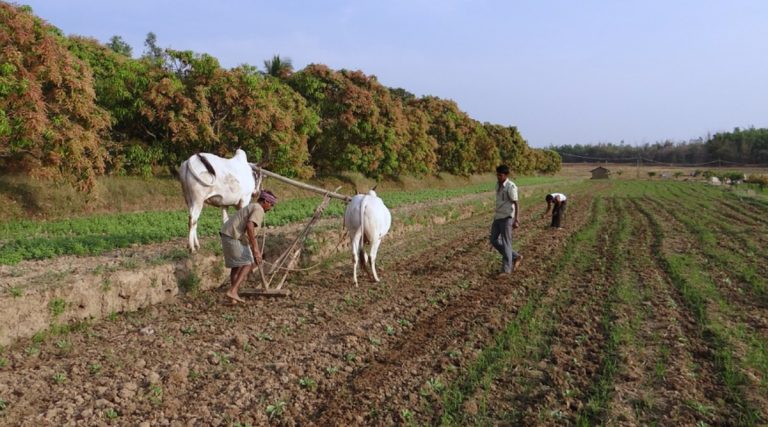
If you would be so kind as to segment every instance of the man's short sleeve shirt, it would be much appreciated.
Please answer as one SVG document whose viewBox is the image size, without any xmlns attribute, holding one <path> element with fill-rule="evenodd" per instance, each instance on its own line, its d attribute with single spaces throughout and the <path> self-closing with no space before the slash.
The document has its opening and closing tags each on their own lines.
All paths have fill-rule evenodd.
<svg viewBox="0 0 768 427">
<path fill-rule="evenodd" d="M 253 222 L 257 228 L 262 226 L 265 213 L 261 205 L 257 203 L 251 203 L 234 214 L 224 223 L 221 229 L 221 233 L 244 242 L 247 243 L 247 233 L 245 233 L 247 222 Z"/>
<path fill-rule="evenodd" d="M 515 207 L 512 202 L 518 202 L 518 193 L 517 186 L 507 178 L 501 186 L 497 184 L 496 199 L 496 207 L 494 219 L 500 219 L 515 216 Z"/>
</svg>

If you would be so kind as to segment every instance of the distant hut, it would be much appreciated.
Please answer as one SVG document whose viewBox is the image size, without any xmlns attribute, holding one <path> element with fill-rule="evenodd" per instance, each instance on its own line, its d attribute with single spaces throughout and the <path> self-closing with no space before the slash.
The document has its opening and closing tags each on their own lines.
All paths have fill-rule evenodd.
<svg viewBox="0 0 768 427">
<path fill-rule="evenodd" d="M 598 167 L 590 171 L 592 175 L 591 179 L 608 179 L 610 174 L 609 170 L 601 166 Z"/>
</svg>

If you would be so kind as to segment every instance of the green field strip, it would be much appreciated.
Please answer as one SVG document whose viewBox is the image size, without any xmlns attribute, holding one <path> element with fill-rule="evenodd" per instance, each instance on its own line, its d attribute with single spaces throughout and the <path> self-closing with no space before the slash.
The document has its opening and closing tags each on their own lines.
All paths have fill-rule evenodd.
<svg viewBox="0 0 768 427">
<path fill-rule="evenodd" d="M 0 250 L 0 264 L 14 264 L 23 260 L 51 258 L 64 255 L 95 255 L 104 253 L 110 250 L 132 246 L 163 242 L 187 237 L 187 211 L 149 212 L 101 215 L 54 221 L 16 221 L 0 223 L 0 235 L 4 236 Z M 449 199 L 469 194 L 487 192 L 492 185 L 483 184 L 456 189 L 382 193 L 383 198 L 389 206 L 394 207 L 428 201 Z M 265 226 L 279 226 L 308 219 L 313 213 L 320 198 L 303 198 L 283 202 L 265 218 Z M 201 237 L 212 236 L 219 232 L 221 221 L 220 209 L 205 208 L 199 220 L 198 232 Z M 344 204 L 334 199 L 325 211 L 324 216 L 338 217 L 343 214 Z"/>
<path fill-rule="evenodd" d="M 703 203 L 710 203 L 714 201 L 721 202 L 729 202 L 738 210 L 749 212 L 745 210 L 749 207 L 755 208 L 756 212 L 752 219 L 760 218 L 764 224 L 766 222 L 765 215 L 768 215 L 768 206 L 760 205 L 756 206 L 751 203 L 754 199 L 747 196 L 742 196 L 727 188 L 698 183 L 681 182 L 679 183 L 670 183 L 660 187 L 665 189 L 667 193 L 677 197 L 688 199 L 696 200 Z"/>
<path fill-rule="evenodd" d="M 466 368 L 462 372 L 448 387 L 443 397 L 443 414 L 440 421 L 444 425 L 465 425 L 472 422 L 480 421 L 487 416 L 485 405 L 480 404 L 480 412 L 473 417 L 464 413 L 462 405 L 468 397 L 473 396 L 479 388 L 487 393 L 493 380 L 503 373 L 505 368 L 527 357 L 539 358 L 546 354 L 549 344 L 547 339 L 554 327 L 556 321 L 551 314 L 556 311 L 554 306 L 541 304 L 549 286 L 534 287 L 527 301 L 518 311 L 515 317 L 494 340 L 494 344 L 485 348 L 474 362 Z M 595 244 L 600 217 L 603 207 L 600 199 L 595 199 L 591 208 L 590 219 L 587 225 L 569 237 L 563 253 L 543 283 L 553 283 L 557 280 L 562 280 L 567 270 L 584 261 L 583 253 Z M 557 304 L 566 304 L 568 299 L 567 295 L 561 294 Z M 528 280 L 540 280 L 535 277 Z"/>
<path fill-rule="evenodd" d="M 186 210 L 172 211 L 157 211 L 94 215 L 63 220 L 39 221 L 24 220 L 0 222 L 0 264 L 12 265 L 24 260 L 52 258 L 65 255 L 99 255 L 111 250 L 133 246 L 164 242 L 188 236 Z M 438 200 L 448 200 L 466 195 L 492 192 L 494 183 L 490 182 L 449 189 L 427 189 L 411 191 L 399 191 L 379 192 L 380 196 L 390 208 Z M 303 221 L 311 217 L 319 201 L 319 196 L 282 201 L 265 219 L 265 226 L 278 226 Z M 216 236 L 221 224 L 221 209 L 205 207 L 199 219 L 198 232 L 199 237 Z M 570 182 L 561 177 L 522 177 L 516 180 L 519 186 L 556 186 Z M 343 215 L 345 204 L 333 199 L 323 214 L 327 217 L 338 217 Z"/>
<path fill-rule="evenodd" d="M 673 377 L 679 382 L 700 375 L 711 377 L 717 374 L 699 372 L 695 360 L 703 356 L 679 347 L 680 342 L 688 343 L 685 348 L 689 348 L 691 342 L 701 341 L 700 334 L 696 331 L 686 333 L 685 315 L 680 319 L 669 311 L 678 312 L 680 305 L 673 296 L 676 289 L 668 280 L 658 264 L 652 242 L 655 236 L 647 219 L 635 206 L 637 199 L 627 199 L 628 209 L 634 211 L 636 216 L 631 222 L 633 230 L 631 241 L 633 245 L 625 249 L 630 252 L 626 264 L 620 271 L 617 281 L 618 305 L 625 315 L 616 321 L 623 353 L 622 360 L 635 358 L 634 363 L 626 361 L 637 369 L 644 366 L 639 382 L 636 378 L 628 380 L 632 391 L 619 402 L 613 401 L 616 406 L 631 410 L 630 418 L 621 422 L 630 425 L 653 425 L 676 411 L 683 411 L 682 406 L 692 407 L 700 425 L 718 421 L 711 410 L 701 411 L 695 408 L 717 408 L 718 395 L 705 394 L 699 387 L 687 388 L 683 393 L 671 392 L 667 381 Z M 657 399 L 667 403 L 658 408 L 655 403 Z M 727 413 L 719 415 L 721 421 L 728 418 Z M 657 413 L 664 406 L 669 413 Z M 627 396 L 643 396 L 639 398 L 627 400 Z M 675 401 L 674 409 L 670 408 L 669 401 Z M 648 278 L 647 272 L 658 272 Z M 641 232 L 647 229 L 647 235 Z"/>
<path fill-rule="evenodd" d="M 636 208 L 646 216 L 653 226 L 655 236 L 654 252 L 660 265 L 680 292 L 683 301 L 693 314 L 707 341 L 713 350 L 715 363 L 728 392 L 728 403 L 736 412 L 734 421 L 739 425 L 755 425 L 766 420 L 765 415 L 748 400 L 745 388 L 751 382 L 744 373 L 745 369 L 744 362 L 737 358 L 735 344 L 731 341 L 735 336 L 735 330 L 724 322 L 720 310 L 731 311 L 719 295 L 716 285 L 703 266 L 691 254 L 665 253 L 662 242 L 667 236 L 664 228 L 657 216 L 648 208 L 646 203 L 635 202 Z"/>
<path fill-rule="evenodd" d="M 768 215 L 768 210 L 757 216 L 746 214 L 744 208 L 748 201 L 743 198 L 736 196 L 733 191 L 729 191 L 721 188 L 708 185 L 703 185 L 699 183 L 680 183 L 676 185 L 667 185 L 665 188 L 671 197 L 682 199 L 696 204 L 702 209 L 709 212 L 720 215 L 727 220 L 733 220 L 724 212 L 732 211 L 754 222 L 756 220 L 764 225 L 767 224 L 765 215 Z M 720 209 L 713 209 L 713 202 L 725 207 L 728 201 L 732 202 L 728 208 Z"/>
<path fill-rule="evenodd" d="M 662 205 L 657 205 L 657 209 L 664 209 L 680 223 L 684 225 L 698 240 L 705 255 L 735 279 L 741 280 L 748 284 L 751 291 L 755 293 L 758 299 L 764 303 L 768 303 L 768 285 L 761 269 L 765 267 L 763 252 L 752 245 L 742 248 L 746 253 L 741 255 L 735 248 L 723 248 L 732 244 L 727 227 L 720 222 L 711 218 L 706 209 L 697 209 L 698 214 L 694 217 L 686 213 L 692 210 L 689 199 L 675 198 L 665 200 Z M 751 257 L 747 256 L 747 252 L 755 254 Z M 721 232 L 717 233 L 718 228 Z"/>
<path fill-rule="evenodd" d="M 751 290 L 762 300 L 768 298 L 768 285 L 765 278 L 765 264 L 762 260 L 768 253 L 762 244 L 751 241 L 757 236 L 747 228 L 742 229 L 714 217 L 718 214 L 710 201 L 719 199 L 723 193 L 720 189 L 708 186 L 703 194 L 688 183 L 658 182 L 653 193 L 645 193 L 650 197 L 649 202 L 655 204 L 657 209 L 663 209 L 669 212 L 699 238 L 700 242 L 705 246 L 707 255 L 727 271 L 737 271 L 739 279 L 748 284 Z M 733 246 L 734 241 L 741 243 L 742 247 Z M 728 246 L 729 250 L 722 247 Z"/>
<path fill-rule="evenodd" d="M 766 235 L 754 226 L 743 225 L 743 219 L 738 216 L 729 216 L 726 209 L 720 209 L 713 203 L 720 202 L 719 198 L 715 200 L 703 200 L 699 197 L 681 197 L 676 195 L 671 197 L 664 197 L 666 207 L 675 206 L 678 216 L 686 219 L 686 222 L 695 224 L 700 228 L 711 228 L 720 231 L 719 245 L 729 245 L 731 250 L 745 258 L 757 258 L 758 265 L 762 265 L 761 258 L 768 257 L 768 248 L 766 248 Z M 741 248 L 732 245 L 731 241 L 737 241 L 742 244 Z"/>
<path fill-rule="evenodd" d="M 580 426 L 589 426 L 602 423 L 605 419 L 613 389 L 614 377 L 619 369 L 620 362 L 619 349 L 626 333 L 622 325 L 617 322 L 617 316 L 614 310 L 619 303 L 619 288 L 626 288 L 626 278 L 622 278 L 622 273 L 628 255 L 625 247 L 628 241 L 632 228 L 627 215 L 618 215 L 617 229 L 611 232 L 608 253 L 613 255 L 609 258 L 608 270 L 602 274 L 610 283 L 609 291 L 602 308 L 603 312 L 602 321 L 603 330 L 606 336 L 606 342 L 602 351 L 602 356 L 600 372 L 596 378 L 586 399 L 586 403 L 576 416 L 576 424 Z M 612 210 L 615 215 L 625 209 L 624 202 L 614 196 L 611 200 L 614 206 Z"/>
<path fill-rule="evenodd" d="M 741 218 L 745 218 L 750 221 L 752 226 L 759 227 L 768 228 L 768 211 L 762 213 L 758 212 L 754 212 L 745 207 L 746 203 L 740 198 L 731 196 L 720 200 L 719 201 L 723 206 L 736 214 Z"/>
</svg>

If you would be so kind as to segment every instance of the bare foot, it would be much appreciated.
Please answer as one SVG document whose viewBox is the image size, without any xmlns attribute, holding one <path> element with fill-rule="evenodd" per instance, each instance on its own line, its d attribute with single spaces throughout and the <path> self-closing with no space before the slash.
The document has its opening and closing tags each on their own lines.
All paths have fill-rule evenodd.
<svg viewBox="0 0 768 427">
<path fill-rule="evenodd" d="M 513 265 L 513 270 L 517 270 L 524 257 L 521 255 L 520 255 L 514 260 Z"/>
<path fill-rule="evenodd" d="M 237 304 L 238 302 L 243 303 L 247 302 L 241 298 L 236 294 L 233 294 L 228 292 L 226 295 L 230 299 L 233 304 Z"/>
</svg>

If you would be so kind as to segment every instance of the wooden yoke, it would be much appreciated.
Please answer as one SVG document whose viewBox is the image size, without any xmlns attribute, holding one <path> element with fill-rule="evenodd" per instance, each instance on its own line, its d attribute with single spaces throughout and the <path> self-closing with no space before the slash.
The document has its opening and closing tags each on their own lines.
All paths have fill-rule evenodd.
<svg viewBox="0 0 768 427">
<path fill-rule="evenodd" d="M 324 195 L 328 195 L 328 197 L 342 200 L 347 203 L 351 202 L 352 197 L 337 193 L 338 189 L 332 192 L 325 189 L 300 182 L 291 179 L 269 171 L 260 167 L 254 163 L 248 163 L 255 174 L 263 174 L 263 176 L 268 176 L 297 187 Z"/>
</svg>

